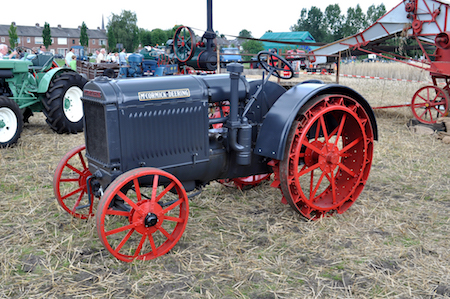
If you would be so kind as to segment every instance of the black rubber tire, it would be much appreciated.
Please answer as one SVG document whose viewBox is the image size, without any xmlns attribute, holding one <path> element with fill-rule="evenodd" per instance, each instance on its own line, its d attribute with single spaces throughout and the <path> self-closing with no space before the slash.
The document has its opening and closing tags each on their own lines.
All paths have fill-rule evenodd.
<svg viewBox="0 0 450 299">
<path fill-rule="evenodd" d="M 0 148 L 11 146 L 15 144 L 18 140 L 21 134 L 23 127 L 23 117 L 18 105 L 16 102 L 4 96 L 0 96 L 0 121 L 4 127 L 0 129 Z M 10 132 L 7 130 L 13 129 L 16 125 L 15 132 Z"/>
<path fill-rule="evenodd" d="M 49 88 L 46 94 L 46 98 L 42 101 L 43 105 L 43 112 L 46 117 L 46 121 L 53 130 L 59 134 L 66 133 L 75 133 L 83 131 L 83 117 L 81 99 L 82 91 L 84 86 L 87 82 L 87 80 L 77 73 L 73 72 L 68 72 L 55 76 L 52 80 L 49 86 Z M 76 112 L 76 119 L 72 116 L 72 121 L 68 116 L 66 111 L 70 110 L 65 109 L 65 102 L 66 94 L 69 90 L 72 95 L 75 89 L 77 96 L 74 98 L 69 100 L 69 102 L 74 101 L 68 108 L 78 107 L 76 108 L 81 114 Z"/>
<path fill-rule="evenodd" d="M 105 69 L 103 73 L 103 75 L 109 78 L 114 78 L 116 77 L 114 69 L 108 68 L 109 69 Z"/>
</svg>

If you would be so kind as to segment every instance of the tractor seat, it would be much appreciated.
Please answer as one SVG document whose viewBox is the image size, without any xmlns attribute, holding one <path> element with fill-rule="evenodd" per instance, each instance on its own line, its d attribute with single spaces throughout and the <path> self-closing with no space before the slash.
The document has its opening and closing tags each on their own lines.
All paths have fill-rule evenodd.
<svg viewBox="0 0 450 299">
<path fill-rule="evenodd" d="M 31 61 L 33 64 L 30 68 L 36 71 L 44 70 L 49 66 L 51 65 L 53 58 L 53 54 L 49 53 L 42 53 L 35 56 Z"/>
</svg>

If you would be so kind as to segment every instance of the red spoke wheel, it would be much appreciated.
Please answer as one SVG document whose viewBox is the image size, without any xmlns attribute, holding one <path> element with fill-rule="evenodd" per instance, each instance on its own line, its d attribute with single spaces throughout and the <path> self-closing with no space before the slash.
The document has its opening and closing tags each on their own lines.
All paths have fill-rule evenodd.
<svg viewBox="0 0 450 299">
<path fill-rule="evenodd" d="M 56 198 L 63 209 L 73 216 L 81 219 L 85 219 L 94 215 L 93 207 L 94 199 L 92 195 L 89 197 L 87 194 L 87 180 L 91 173 L 88 169 L 85 156 L 85 145 L 80 145 L 70 151 L 62 158 L 57 167 L 54 174 L 53 184 L 54 192 Z"/>
<path fill-rule="evenodd" d="M 372 161 L 373 149 L 373 132 L 369 118 L 364 108 L 355 100 L 346 96 L 338 95 L 323 95 L 305 105 L 301 110 L 293 124 L 288 137 L 284 159 L 275 165 L 276 185 L 280 186 L 283 196 L 283 202 L 289 203 L 293 209 L 309 219 L 317 219 L 326 215 L 331 215 L 335 212 L 342 213 L 352 205 L 362 191 L 368 178 Z"/>
<path fill-rule="evenodd" d="M 434 86 L 426 86 L 419 89 L 414 95 L 412 99 L 411 107 L 414 117 L 419 121 L 423 123 L 430 124 L 436 123 L 437 119 L 448 115 L 448 97 L 446 92 L 442 89 L 438 87 Z"/>
<path fill-rule="evenodd" d="M 135 259 L 144 260 L 152 259 L 165 254 L 174 247 L 181 237 L 186 227 L 189 211 L 187 195 L 182 185 L 176 177 L 162 170 L 154 168 L 138 168 L 127 172 L 121 175 L 108 186 L 100 201 L 96 218 L 98 236 L 103 244 L 112 255 L 121 261 L 130 262 Z"/>
</svg>

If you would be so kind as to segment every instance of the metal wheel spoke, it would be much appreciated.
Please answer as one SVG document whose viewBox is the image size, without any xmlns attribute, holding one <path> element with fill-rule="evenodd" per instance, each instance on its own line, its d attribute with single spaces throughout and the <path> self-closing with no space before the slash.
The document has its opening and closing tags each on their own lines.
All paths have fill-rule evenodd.
<svg viewBox="0 0 450 299">
<path fill-rule="evenodd" d="M 151 197 L 151 201 L 155 202 L 157 189 L 159 180 L 159 176 L 158 175 L 154 175 L 153 180 L 152 192 Z"/>
<path fill-rule="evenodd" d="M 428 110 L 428 108 L 425 108 L 424 112 L 418 117 L 422 119 L 423 116 L 427 114 Z"/>
<path fill-rule="evenodd" d="M 173 209 L 179 205 L 183 203 L 183 202 L 182 198 L 178 198 L 180 199 L 178 200 L 172 204 L 168 207 L 166 208 L 162 211 L 164 214 Z"/>
<path fill-rule="evenodd" d="M 425 105 L 428 101 L 428 100 L 424 98 L 419 94 L 418 93 L 418 97 L 422 99 L 424 102 Z"/>
<path fill-rule="evenodd" d="M 327 144 L 329 140 L 329 138 L 325 122 L 323 115 L 321 115 L 320 118 L 320 122 L 322 127 L 322 131 L 324 135 L 325 141 Z"/>
<path fill-rule="evenodd" d="M 136 203 L 126 196 L 123 192 L 119 190 L 119 192 L 117 192 L 117 195 L 126 202 L 134 209 L 138 212 L 139 212 L 139 206 L 136 205 Z"/>
<path fill-rule="evenodd" d="M 137 198 L 137 201 L 141 201 L 142 199 L 142 195 L 140 189 L 139 183 L 137 178 L 134 178 L 133 180 L 134 186 L 134 190 L 136 194 Z"/>
<path fill-rule="evenodd" d="M 72 212 L 76 213 L 75 212 L 80 203 L 85 192 L 84 191 L 83 189 L 79 196 L 72 210 Z"/>
<path fill-rule="evenodd" d="M 83 174 L 82 171 L 81 171 L 73 166 L 67 163 L 66 166 L 67 167 L 81 176 Z"/>
<path fill-rule="evenodd" d="M 164 220 L 172 221 L 181 223 L 182 221 L 183 223 L 184 219 L 175 217 L 165 216 L 164 215 Z"/>
<path fill-rule="evenodd" d="M 121 227 L 108 231 L 105 232 L 105 235 L 108 236 L 110 235 L 119 233 L 130 229 L 134 229 L 137 225 L 136 223 L 131 223 L 131 224 Z"/>
<path fill-rule="evenodd" d="M 167 232 L 164 228 L 160 227 L 158 228 L 161 233 L 168 239 L 171 241 L 173 241 L 173 236 Z"/>
<path fill-rule="evenodd" d="M 82 186 L 81 188 L 80 186 L 79 188 L 73 191 L 62 197 L 61 198 L 63 201 L 68 198 L 76 194 L 77 193 L 84 191 L 83 190 Z"/>
<path fill-rule="evenodd" d="M 315 152 L 320 154 L 321 152 L 321 150 L 312 144 L 308 141 L 305 140 L 302 144 L 303 145 L 308 148 Z"/>
<path fill-rule="evenodd" d="M 126 211 L 122 211 L 111 209 L 113 208 L 108 208 L 105 213 L 107 215 L 111 215 L 122 216 L 129 217 L 131 215 L 130 212 Z"/>
<path fill-rule="evenodd" d="M 343 156 L 344 153 L 353 147 L 361 141 L 362 141 L 362 137 L 360 137 L 356 139 L 340 150 L 339 153 L 340 156 Z"/>
<path fill-rule="evenodd" d="M 78 153 L 78 154 L 81 164 L 82 162 L 83 170 L 86 169 L 87 169 L 86 162 L 85 164 L 85 159 L 83 157 L 81 152 Z"/>
<path fill-rule="evenodd" d="M 148 238 L 150 243 L 150 245 L 152 249 L 153 254 L 156 256 L 157 256 L 157 250 L 152 234 L 148 234 Z"/>
<path fill-rule="evenodd" d="M 78 182 L 79 179 L 77 178 L 68 178 L 64 179 L 60 179 L 60 182 Z"/>
<path fill-rule="evenodd" d="M 176 184 L 173 180 L 158 196 L 155 201 L 158 202 L 159 202 L 159 200 L 171 190 Z"/>
<path fill-rule="evenodd" d="M 337 202 L 336 191 L 336 187 L 334 173 L 332 172 L 330 173 L 331 177 L 332 178 L 329 178 L 331 184 L 332 194 L 333 204 L 336 204 Z M 327 177 L 328 179 L 328 176 Z"/>
<path fill-rule="evenodd" d="M 143 234 L 137 248 L 136 249 L 135 254 L 134 252 L 133 258 L 136 258 L 139 254 L 142 248 L 147 236 L 147 234 Z"/>
<path fill-rule="evenodd" d="M 415 103 L 411 106 L 414 108 L 419 108 L 426 107 L 426 104 L 428 103 Z"/>
<path fill-rule="evenodd" d="M 355 172 L 354 172 L 348 168 L 348 167 L 341 163 L 338 164 L 338 165 L 340 169 L 341 169 L 346 172 L 353 177 L 357 176 L 356 175 Z"/>
<path fill-rule="evenodd" d="M 118 253 L 126 242 L 128 241 L 131 236 L 134 232 L 135 231 L 134 228 L 130 230 L 124 238 L 123 238 L 114 251 L 114 252 Z"/>
<path fill-rule="evenodd" d="M 302 170 L 296 175 L 299 177 L 300 177 L 320 167 L 320 164 L 318 163 L 315 164 L 305 169 L 303 167 Z"/>
<path fill-rule="evenodd" d="M 336 139 L 334 145 L 336 146 L 342 133 L 345 122 L 346 122 L 347 114 L 344 114 L 341 120 L 340 124 L 338 128 L 338 131 L 336 135 Z"/>
<path fill-rule="evenodd" d="M 316 182 L 316 187 L 314 189 L 311 193 L 310 196 L 310 200 L 314 202 L 314 197 L 318 190 L 321 184 L 323 179 L 325 176 L 325 172 L 322 172 L 321 176 L 319 178 L 317 184 Z"/>
</svg>

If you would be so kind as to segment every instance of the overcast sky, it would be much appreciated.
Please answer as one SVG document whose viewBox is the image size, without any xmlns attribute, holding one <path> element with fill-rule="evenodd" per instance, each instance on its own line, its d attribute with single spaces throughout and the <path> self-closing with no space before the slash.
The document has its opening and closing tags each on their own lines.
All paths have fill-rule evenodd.
<svg viewBox="0 0 450 299">
<path fill-rule="evenodd" d="M 19 1 L 3 0 L 0 6 L 0 23 L 6 25 L 14 21 L 18 25 L 26 25 L 31 26 L 39 23 L 42 27 L 46 21 L 52 27 L 60 25 L 64 28 L 76 28 L 84 21 L 89 29 L 95 29 L 102 26 L 102 16 L 106 27 L 108 20 L 112 14 L 120 15 L 123 9 L 136 13 L 138 27 L 150 30 L 157 28 L 168 29 L 177 24 L 189 26 L 196 29 L 205 30 L 207 25 L 206 6 L 206 0 L 191 0 L 151 1 L 100 1 L 96 0 L 50 1 Z M 302 8 L 310 9 L 313 4 L 323 11 L 328 5 L 338 3 L 343 14 L 350 7 L 356 7 L 357 1 L 343 0 L 338 1 L 328 0 L 307 1 L 297 0 L 263 1 L 235 0 L 213 0 L 213 29 L 221 34 L 230 35 L 238 35 L 242 28 L 250 31 L 254 37 L 259 38 L 268 30 L 275 32 L 289 32 L 291 26 L 297 22 Z M 364 0 L 359 3 L 365 14 L 369 6 L 373 4 L 377 6 L 383 3 L 388 11 L 403 1 L 401 0 Z M 195 31 L 199 36 L 203 33 Z"/>
</svg>

